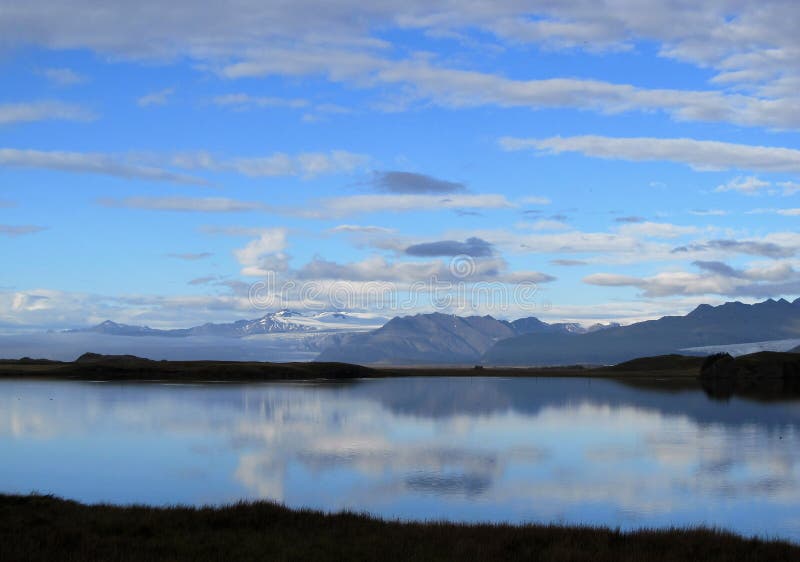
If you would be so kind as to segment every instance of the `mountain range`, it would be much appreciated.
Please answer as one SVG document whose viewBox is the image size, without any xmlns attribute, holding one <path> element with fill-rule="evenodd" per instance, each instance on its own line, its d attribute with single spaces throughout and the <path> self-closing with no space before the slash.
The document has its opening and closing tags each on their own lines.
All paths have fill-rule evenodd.
<svg viewBox="0 0 800 562">
<path fill-rule="evenodd" d="M 366 314 L 337 312 L 323 312 L 312 314 L 305 314 L 295 311 L 285 309 L 250 320 L 240 320 L 228 323 L 206 323 L 195 327 L 174 329 L 156 329 L 145 326 L 122 324 L 107 320 L 92 327 L 68 330 L 67 333 L 96 333 L 108 335 L 129 336 L 178 337 L 203 336 L 231 337 L 236 338 L 265 334 L 315 333 L 345 331 L 361 331 L 373 329 L 382 325 L 387 319 Z"/>
<path fill-rule="evenodd" d="M 510 321 L 484 316 L 465 317 L 434 313 L 385 319 L 366 314 L 337 312 L 303 313 L 286 309 L 256 319 L 222 323 L 209 323 L 189 328 L 164 330 L 107 321 L 92 327 L 67 331 L 115 336 L 153 336 L 186 338 L 193 336 L 236 338 L 255 343 L 261 340 L 250 336 L 275 335 L 263 345 L 274 346 L 263 351 L 270 358 L 282 350 L 298 348 L 320 361 L 336 361 L 364 364 L 416 365 L 431 364 L 471 364 L 533 366 L 574 364 L 613 364 L 639 357 L 680 353 L 701 355 L 711 353 L 717 347 L 760 342 L 794 346 L 800 339 L 800 300 L 769 300 L 750 305 L 732 301 L 718 306 L 701 305 L 685 316 L 670 316 L 623 326 L 616 324 L 598 324 L 586 329 L 575 323 L 547 323 L 533 316 Z"/>
<path fill-rule="evenodd" d="M 371 332 L 343 335 L 329 342 L 329 346 L 320 353 L 317 360 L 373 364 L 379 363 L 394 364 L 463 364 L 478 361 L 496 342 L 526 334 L 552 334 L 568 337 L 575 334 L 589 333 L 616 325 L 595 325 L 588 329 L 582 327 L 578 324 L 566 323 L 549 324 L 534 317 L 523 318 L 513 321 L 498 320 L 489 315 L 464 317 L 438 313 L 400 317 L 395 317 L 380 328 Z"/>
<path fill-rule="evenodd" d="M 612 364 L 638 357 L 678 353 L 689 348 L 800 338 L 800 299 L 793 301 L 769 299 L 760 303 L 750 305 L 739 302 L 730 302 L 717 306 L 702 304 L 685 316 L 670 316 L 589 333 L 570 335 L 559 333 L 531 333 L 501 340 L 494 344 L 481 358 L 482 363 L 497 365 L 555 365 L 568 363 L 591 364 Z"/>
</svg>

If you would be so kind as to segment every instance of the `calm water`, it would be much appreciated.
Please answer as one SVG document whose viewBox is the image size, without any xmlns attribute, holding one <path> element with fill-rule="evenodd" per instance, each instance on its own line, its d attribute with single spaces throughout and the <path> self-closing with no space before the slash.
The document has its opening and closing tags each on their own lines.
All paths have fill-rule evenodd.
<svg viewBox="0 0 800 562">
<path fill-rule="evenodd" d="M 583 379 L 413 379 L 363 381 L 346 385 L 277 384 L 189 385 L 1 381 L 0 386 L 0 490 L 6 492 L 47 492 L 84 501 L 205 504 L 260 498 L 330 510 L 349 508 L 392 518 L 566 522 L 630 527 L 705 524 L 800 541 L 800 402 L 762 403 L 747 400 L 711 401 L 700 391 L 666 392 L 633 388 L 617 382 Z"/>
</svg>

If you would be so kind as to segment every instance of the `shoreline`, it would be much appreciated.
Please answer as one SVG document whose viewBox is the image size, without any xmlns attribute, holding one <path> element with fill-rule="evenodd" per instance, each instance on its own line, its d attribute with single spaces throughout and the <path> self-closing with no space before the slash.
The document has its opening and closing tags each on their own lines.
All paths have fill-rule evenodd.
<svg viewBox="0 0 800 562">
<path fill-rule="evenodd" d="M 728 531 L 705 528 L 642 529 L 630 531 L 598 527 L 545 524 L 485 524 L 390 521 L 352 512 L 328 513 L 305 509 L 294 510 L 271 502 L 239 503 L 215 507 L 169 507 L 90 505 L 46 495 L 0 495 L 0 560 L 217 560 L 221 559 L 388 560 L 428 559 L 447 560 L 535 559 L 544 560 L 584 559 L 598 562 L 608 560 L 787 560 L 800 558 L 800 545 L 787 540 L 742 536 Z"/>
<path fill-rule="evenodd" d="M 0 360 L 0 380 L 13 378 L 58 380 L 168 382 L 207 382 L 328 381 L 346 381 L 375 378 L 416 377 L 581 377 L 589 378 L 690 381 L 697 379 L 703 358 L 673 355 L 641 359 L 615 366 L 586 367 L 582 366 L 531 367 L 479 366 L 468 367 L 443 365 L 419 366 L 365 366 L 341 363 L 306 362 L 302 363 L 239 362 L 231 361 L 163 361 L 144 359 L 132 356 L 109 356 L 87 354 L 72 362 L 27 359 L 13 360 Z"/>
</svg>

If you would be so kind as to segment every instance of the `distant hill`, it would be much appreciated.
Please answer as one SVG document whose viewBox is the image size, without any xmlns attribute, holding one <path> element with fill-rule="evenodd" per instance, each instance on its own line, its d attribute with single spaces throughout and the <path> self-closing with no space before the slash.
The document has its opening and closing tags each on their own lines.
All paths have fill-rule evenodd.
<svg viewBox="0 0 800 562">
<path fill-rule="evenodd" d="M 345 335 L 337 340 L 330 340 L 330 345 L 318 355 L 317 361 L 336 361 L 365 364 L 466 364 L 476 362 L 496 342 L 523 334 L 556 334 L 570 337 L 574 334 L 587 332 L 579 324 L 549 324 L 534 317 L 524 318 L 513 321 L 498 320 L 490 316 L 479 316 L 463 317 L 438 313 L 393 318 L 382 327 L 371 332 Z"/>
<path fill-rule="evenodd" d="M 669 316 L 658 319 L 576 335 L 567 335 L 563 333 L 532 333 L 498 341 L 483 355 L 482 362 L 493 365 L 613 364 L 644 356 L 669 355 L 687 348 L 796 338 L 800 337 L 800 299 L 793 301 L 771 299 L 751 305 L 731 301 L 719 306 L 701 305 L 685 316 Z"/>
</svg>

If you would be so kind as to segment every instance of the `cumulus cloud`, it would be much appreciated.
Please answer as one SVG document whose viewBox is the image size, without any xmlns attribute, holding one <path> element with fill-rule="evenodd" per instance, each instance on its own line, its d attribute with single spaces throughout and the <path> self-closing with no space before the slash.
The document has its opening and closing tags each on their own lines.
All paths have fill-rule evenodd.
<svg viewBox="0 0 800 562">
<path fill-rule="evenodd" d="M 641 223 L 645 221 L 644 217 L 636 216 L 623 216 L 619 217 L 616 217 L 614 220 L 619 223 Z"/>
<path fill-rule="evenodd" d="M 375 171 L 370 184 L 381 190 L 391 193 L 412 194 L 438 194 L 462 192 L 466 191 L 465 185 L 461 183 L 443 180 L 424 174 L 400 171 Z"/>
<path fill-rule="evenodd" d="M 285 269 L 287 257 L 283 252 L 286 247 L 287 230 L 283 228 L 262 229 L 257 238 L 243 247 L 234 251 L 234 256 L 242 267 L 241 274 L 247 276 L 262 276 L 267 275 L 271 272 Z"/>
<path fill-rule="evenodd" d="M 19 123 L 54 120 L 75 121 L 92 121 L 97 117 L 91 112 L 77 105 L 56 101 L 39 101 L 35 102 L 7 103 L 0 105 L 0 125 L 7 125 Z"/>
<path fill-rule="evenodd" d="M 800 173 L 800 150 L 789 148 L 747 145 L 686 138 L 626 138 L 585 135 L 586 136 L 563 137 L 559 136 L 539 139 L 505 137 L 499 140 L 501 147 L 508 151 L 533 150 L 546 154 L 558 154 L 566 152 L 576 152 L 590 157 L 636 161 L 667 161 L 685 164 L 701 171 L 737 169 L 770 172 Z"/>
<path fill-rule="evenodd" d="M 554 259 L 549 261 L 553 265 L 566 267 L 570 267 L 586 265 L 589 263 L 583 260 L 567 259 Z"/>
<path fill-rule="evenodd" d="M 16 225 L 0 224 L 0 235 L 11 237 L 15 237 L 30 234 L 34 234 L 46 230 L 46 227 L 31 225 Z"/>
<path fill-rule="evenodd" d="M 448 240 L 417 244 L 409 246 L 405 249 L 405 253 L 410 256 L 427 257 L 465 255 L 473 257 L 487 257 L 493 255 L 493 249 L 490 243 L 482 239 L 476 237 L 472 237 L 463 242 Z"/>
</svg>

